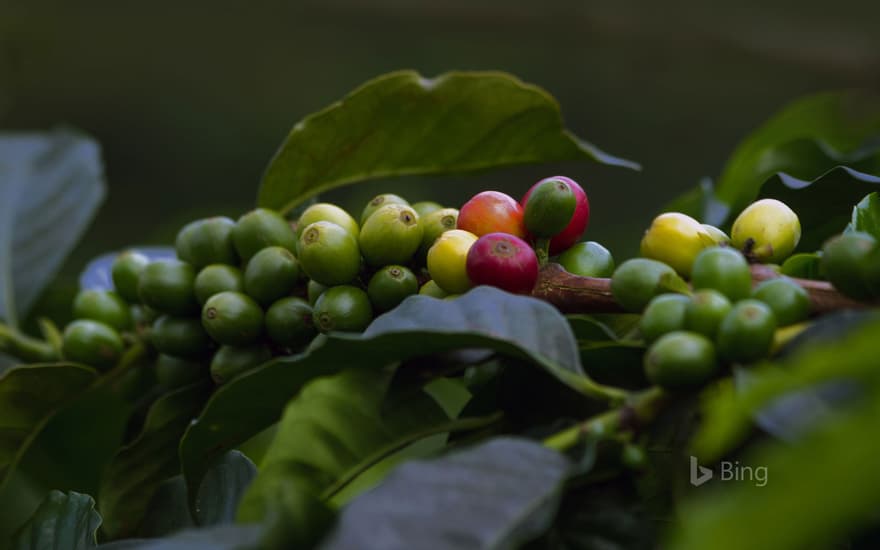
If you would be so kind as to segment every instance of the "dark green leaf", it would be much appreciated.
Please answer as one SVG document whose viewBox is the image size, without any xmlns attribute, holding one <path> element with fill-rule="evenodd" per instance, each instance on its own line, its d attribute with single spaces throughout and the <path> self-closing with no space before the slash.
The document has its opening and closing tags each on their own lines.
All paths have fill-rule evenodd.
<svg viewBox="0 0 880 550">
<path fill-rule="evenodd" d="M 800 179 L 782 172 L 773 175 L 761 186 L 760 197 L 772 197 L 785 203 L 795 211 L 800 219 L 802 230 L 802 235 L 799 250 L 812 251 L 819 249 L 826 239 L 841 232 L 852 217 L 852 206 L 867 194 L 880 188 L 880 177 L 860 172 L 844 166 L 837 166 L 809 181 Z M 876 173 L 880 174 L 880 165 Z"/>
<path fill-rule="evenodd" d="M 189 507 L 186 485 L 182 475 L 176 475 L 160 483 L 156 489 L 146 508 L 144 516 L 138 528 L 138 535 L 149 538 L 162 537 L 175 533 L 187 528 L 195 527 Z"/>
<path fill-rule="evenodd" d="M 101 523 L 101 517 L 94 509 L 94 500 L 88 495 L 73 492 L 65 493 L 52 490 L 34 514 L 15 536 L 11 546 L 12 550 L 84 550 L 97 548 L 96 532 Z"/>
<path fill-rule="evenodd" d="M 70 364 L 55 364 L 51 365 L 35 365 L 16 367 L 4 373 L 0 380 L 0 484 L 6 481 L 28 448 L 55 412 L 59 410 L 71 400 L 90 385 L 96 377 L 95 371 L 89 368 Z"/>
<path fill-rule="evenodd" d="M 741 142 L 728 161 L 717 183 L 716 194 L 719 200 L 731 206 L 732 212 L 738 212 L 757 197 L 764 182 L 780 171 L 802 180 L 812 179 L 836 166 L 845 164 L 870 173 L 880 173 L 880 96 L 861 91 L 842 91 L 816 94 L 802 98 L 785 107 Z"/>
<path fill-rule="evenodd" d="M 244 455 L 238 451 L 232 451 L 227 454 L 207 472 L 202 482 L 196 501 L 195 512 L 199 525 L 208 526 L 226 523 L 230 523 L 234 520 L 239 503 L 246 490 L 257 475 L 257 470 L 254 464 Z"/>
<path fill-rule="evenodd" d="M 434 460 L 409 462 L 396 469 L 382 485 L 356 499 L 343 510 L 335 530 L 321 547 L 325 550 L 390 550 L 420 548 L 429 540 L 432 549 L 513 549 L 543 533 L 555 516 L 564 482 L 571 466 L 565 457 L 536 443 L 518 439 L 501 438 Z"/>
<path fill-rule="evenodd" d="M 261 206 L 288 211 L 307 198 L 332 188 L 358 181 L 404 175 L 456 173 L 518 164 L 581 160 L 592 160 L 606 164 L 636 169 L 638 164 L 611 156 L 577 137 L 564 128 L 559 105 L 546 91 L 503 73 L 493 72 L 451 72 L 428 80 L 412 70 L 386 74 L 368 82 L 328 108 L 305 118 L 294 126 L 269 166 L 263 179 L 259 200 Z"/>
<path fill-rule="evenodd" d="M 588 394 L 596 386 L 583 372 L 576 343 L 565 318 L 548 303 L 532 298 L 512 295 L 491 287 L 480 287 L 453 301 L 444 301 L 422 296 L 410 297 L 394 310 L 377 318 L 363 335 L 329 335 L 323 344 L 302 355 L 275 360 L 219 388 L 209 401 L 199 419 L 189 427 L 181 443 L 181 456 L 184 473 L 190 488 L 199 483 L 206 467 L 217 457 L 278 420 L 285 405 L 307 382 L 317 377 L 330 375 L 348 368 L 374 368 L 411 358 L 457 349 L 486 348 L 535 363 L 574 388 Z"/>
<path fill-rule="evenodd" d="M 65 130 L 58 130 L 45 134 L 0 134 L 0 317 L 16 327 L 18 318 L 26 314 L 45 287 L 53 278 L 64 260 L 79 240 L 104 198 L 105 190 L 99 147 L 94 141 L 84 135 Z"/>
<path fill-rule="evenodd" d="M 89 262 L 80 275 L 79 280 L 79 284 L 81 289 L 104 290 L 114 290 L 111 272 L 113 263 L 120 254 L 116 252 L 101 255 Z M 133 247 L 126 250 L 133 250 L 146 256 L 153 260 L 166 259 L 176 259 L 176 250 L 172 247 Z"/>
<path fill-rule="evenodd" d="M 880 240 L 880 194 L 875 191 L 864 197 L 853 209 L 851 220 L 847 229 L 850 231 L 859 231 L 868 233 Z"/>
<path fill-rule="evenodd" d="M 781 273 L 788 276 L 809 279 L 821 279 L 821 256 L 817 253 L 800 253 L 791 256 L 781 265 Z"/>
<path fill-rule="evenodd" d="M 98 549 L 103 550 L 254 550 L 261 549 L 260 541 L 264 531 L 259 526 L 239 525 L 222 525 L 203 529 L 193 529 L 184 531 L 170 537 L 158 539 L 124 540 L 102 545 Z"/>
<path fill-rule="evenodd" d="M 105 521 L 103 530 L 112 538 L 134 533 L 143 517 L 147 506 L 160 483 L 180 472 L 180 465 L 176 451 L 181 436 L 191 421 L 198 413 L 207 394 L 207 384 L 201 383 L 176 390 L 162 396 L 151 407 L 141 432 L 137 438 L 118 452 L 105 473 L 99 495 L 99 505 Z"/>
</svg>

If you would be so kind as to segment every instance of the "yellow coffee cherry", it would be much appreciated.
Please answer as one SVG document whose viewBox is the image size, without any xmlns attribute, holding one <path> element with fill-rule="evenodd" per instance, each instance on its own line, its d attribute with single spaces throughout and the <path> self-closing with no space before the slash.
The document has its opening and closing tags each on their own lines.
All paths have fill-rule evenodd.
<svg viewBox="0 0 880 550">
<path fill-rule="evenodd" d="M 681 213 L 665 213 L 656 217 L 642 239 L 640 248 L 642 256 L 666 263 L 683 276 L 689 276 L 694 261 L 699 252 L 708 246 L 715 245 L 715 240 L 699 222 L 693 218 Z"/>
<path fill-rule="evenodd" d="M 753 203 L 740 213 L 734 222 L 731 233 L 731 244 L 762 263 L 781 263 L 794 251 L 801 237 L 801 224 L 795 212 L 785 204 L 775 199 L 763 199 Z"/>
<path fill-rule="evenodd" d="M 451 294 L 460 294 L 471 288 L 472 284 L 467 275 L 466 264 L 467 255 L 470 248 L 477 240 L 477 236 L 469 232 L 457 229 L 445 232 L 437 239 L 428 251 L 427 260 L 427 267 L 432 279 L 444 291 Z"/>
</svg>

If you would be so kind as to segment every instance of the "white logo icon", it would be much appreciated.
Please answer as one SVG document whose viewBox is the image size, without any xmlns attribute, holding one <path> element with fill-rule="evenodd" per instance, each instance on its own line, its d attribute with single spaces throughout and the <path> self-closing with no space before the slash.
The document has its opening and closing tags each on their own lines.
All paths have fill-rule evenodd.
<svg viewBox="0 0 880 550">
<path fill-rule="evenodd" d="M 699 486 L 713 478 L 713 471 L 709 468 L 704 467 L 699 465 L 696 457 L 690 455 L 690 483 L 695 486 Z"/>
</svg>

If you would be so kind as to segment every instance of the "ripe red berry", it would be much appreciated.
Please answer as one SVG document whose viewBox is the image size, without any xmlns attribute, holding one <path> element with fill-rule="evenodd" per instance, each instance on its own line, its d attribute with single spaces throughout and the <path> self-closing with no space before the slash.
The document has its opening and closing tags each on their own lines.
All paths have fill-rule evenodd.
<svg viewBox="0 0 880 550">
<path fill-rule="evenodd" d="M 462 206 L 459 212 L 457 223 L 457 228 L 481 236 L 496 232 L 502 232 L 522 238 L 526 236 L 526 231 L 523 219 L 524 211 L 523 207 L 507 194 L 495 191 L 484 191 L 474 196 Z"/>
<path fill-rule="evenodd" d="M 494 286 L 515 293 L 530 293 L 536 283 L 538 274 L 538 260 L 534 251 L 528 243 L 513 235 L 497 232 L 482 236 L 473 244 L 467 255 L 466 268 L 469 279 L 476 285 L 484 284 Z"/>
<path fill-rule="evenodd" d="M 563 176 L 554 176 L 538 182 L 528 190 L 521 200 L 521 204 L 525 204 L 535 188 L 544 181 L 551 180 L 559 180 L 565 182 L 574 192 L 576 199 L 576 207 L 568 226 L 550 240 L 550 254 L 555 255 L 565 251 L 579 241 L 589 223 L 590 211 L 589 200 L 583 188 L 576 182 L 570 178 Z"/>
</svg>

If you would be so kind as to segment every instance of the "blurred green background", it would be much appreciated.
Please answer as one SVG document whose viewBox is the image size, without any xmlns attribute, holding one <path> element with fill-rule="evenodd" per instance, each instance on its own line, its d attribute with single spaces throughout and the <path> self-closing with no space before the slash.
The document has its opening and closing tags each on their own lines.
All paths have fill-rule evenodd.
<svg viewBox="0 0 880 550">
<path fill-rule="evenodd" d="M 559 99 L 568 128 L 609 152 L 642 162 L 642 173 L 584 163 L 511 169 L 463 178 L 408 179 L 341 189 L 324 197 L 357 212 L 373 194 L 391 189 L 413 200 L 435 198 L 457 207 L 478 189 L 497 188 L 517 196 L 538 178 L 562 172 L 581 182 L 590 196 L 594 214 L 586 237 L 606 243 L 619 259 L 635 253 L 641 232 L 664 203 L 705 176 L 715 176 L 739 139 L 789 100 L 812 91 L 848 87 L 880 88 L 880 3 L 875 0 L 701 2 L 697 0 L 658 2 L 472 2 L 457 0 L 419 4 L 403 0 L 222 3 L 16 2 L 0 1 L 0 129 L 45 129 L 62 123 L 86 130 L 103 145 L 110 196 L 85 240 L 67 263 L 66 276 L 75 275 L 92 255 L 133 244 L 170 243 L 178 227 L 195 216 L 217 213 L 237 215 L 253 205 L 262 171 L 290 127 L 303 116 L 333 102 L 365 80 L 391 70 L 413 67 L 429 77 L 451 69 L 499 69 L 545 87 Z"/>
</svg>

